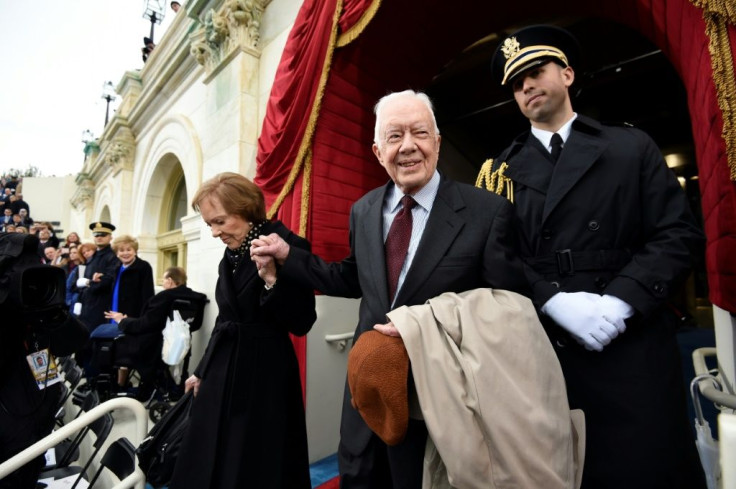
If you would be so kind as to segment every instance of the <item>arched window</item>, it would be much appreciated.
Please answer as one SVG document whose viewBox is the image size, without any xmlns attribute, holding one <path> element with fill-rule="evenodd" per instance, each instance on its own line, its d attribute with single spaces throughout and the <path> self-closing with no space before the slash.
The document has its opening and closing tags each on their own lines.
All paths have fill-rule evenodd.
<svg viewBox="0 0 736 489">
<path fill-rule="evenodd" d="M 162 214 L 159 219 L 160 227 L 157 237 L 158 258 L 157 271 L 157 280 L 161 280 L 164 271 L 168 268 L 174 266 L 186 267 L 186 249 L 187 245 L 181 231 L 181 219 L 187 215 L 187 196 L 186 181 L 181 167 L 177 162 L 172 167 L 163 196 L 161 210 Z"/>
<path fill-rule="evenodd" d="M 182 174 L 172 196 L 169 217 L 168 230 L 172 230 L 181 229 L 181 218 L 185 217 L 187 213 L 187 196 L 185 180 Z"/>
</svg>

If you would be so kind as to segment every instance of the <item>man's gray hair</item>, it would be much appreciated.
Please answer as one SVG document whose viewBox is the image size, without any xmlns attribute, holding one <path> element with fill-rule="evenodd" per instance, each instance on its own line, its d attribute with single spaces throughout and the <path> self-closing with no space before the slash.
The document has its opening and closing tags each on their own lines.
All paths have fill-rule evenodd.
<svg viewBox="0 0 736 489">
<path fill-rule="evenodd" d="M 374 107 L 374 112 L 376 115 L 376 119 L 374 131 L 374 143 L 379 146 L 381 145 L 379 134 L 381 123 L 381 114 L 383 109 L 387 103 L 395 99 L 403 97 L 412 98 L 419 100 L 426 105 L 431 115 L 434 129 L 436 135 L 440 134 L 435 117 L 433 105 L 429 97 L 424 92 L 416 92 L 410 89 L 404 91 L 391 93 L 381 98 Z"/>
</svg>

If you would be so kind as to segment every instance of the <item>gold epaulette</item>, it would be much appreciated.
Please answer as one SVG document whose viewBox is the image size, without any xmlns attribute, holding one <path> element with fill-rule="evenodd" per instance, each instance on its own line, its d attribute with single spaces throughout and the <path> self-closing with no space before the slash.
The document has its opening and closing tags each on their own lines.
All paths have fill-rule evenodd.
<svg viewBox="0 0 736 489">
<path fill-rule="evenodd" d="M 507 163 L 503 162 L 497 170 L 492 170 L 494 159 L 488 159 L 483 164 L 476 180 L 475 187 L 484 188 L 499 195 L 504 195 L 510 202 L 514 203 L 513 188 L 513 181 L 503 173 L 508 167 Z"/>
</svg>

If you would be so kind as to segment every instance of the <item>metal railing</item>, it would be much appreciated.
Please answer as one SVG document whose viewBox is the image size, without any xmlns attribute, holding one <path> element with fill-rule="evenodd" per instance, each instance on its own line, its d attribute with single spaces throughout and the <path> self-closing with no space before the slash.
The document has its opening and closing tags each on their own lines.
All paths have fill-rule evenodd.
<svg viewBox="0 0 736 489">
<path fill-rule="evenodd" d="M 707 378 L 711 373 L 708 368 L 706 362 L 706 357 L 715 357 L 717 352 L 716 348 L 709 347 L 695 349 L 692 354 L 694 368 L 696 377 L 703 376 L 702 380 L 698 380 L 698 386 L 701 393 L 705 398 L 721 406 L 732 409 L 736 409 L 736 395 L 730 394 L 717 388 L 718 384 Z"/>
<path fill-rule="evenodd" d="M 134 399 L 121 397 L 109 400 L 85 413 L 24 450 L 11 458 L 0 464 L 0 480 L 3 478 L 58 444 L 65 439 L 71 436 L 107 413 L 120 408 L 132 410 L 136 421 L 135 434 L 137 439 L 131 441 L 136 448 L 146 436 L 148 423 L 146 409 L 140 402 Z M 144 489 L 145 483 L 145 475 L 136 464 L 135 472 L 116 484 L 112 489 L 124 489 L 134 487 L 138 489 Z"/>
<path fill-rule="evenodd" d="M 326 334 L 324 338 L 326 342 L 331 344 L 335 343 L 338 350 L 342 351 L 346 348 L 348 341 L 352 340 L 355 334 L 354 332 L 345 332 L 347 333 L 331 334 Z"/>
</svg>

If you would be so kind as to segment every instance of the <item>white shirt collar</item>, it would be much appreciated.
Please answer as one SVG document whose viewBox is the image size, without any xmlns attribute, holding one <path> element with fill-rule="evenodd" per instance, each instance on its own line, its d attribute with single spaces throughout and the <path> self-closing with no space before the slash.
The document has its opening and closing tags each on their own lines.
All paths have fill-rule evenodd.
<svg viewBox="0 0 736 489">
<path fill-rule="evenodd" d="M 440 180 L 440 176 L 436 168 L 435 171 L 429 182 L 412 196 L 418 205 L 430 212 L 433 203 L 438 191 Z M 400 204 L 400 202 L 404 195 L 394 184 L 390 190 L 388 198 L 389 208 L 392 211 L 396 209 Z"/>
<path fill-rule="evenodd" d="M 555 133 L 553 132 L 537 128 L 532 126 L 531 131 L 534 136 L 542 143 L 545 148 L 551 150 L 550 144 L 552 135 Z M 577 117 L 577 113 L 573 113 L 572 118 L 565 123 L 557 132 L 561 137 L 564 144 L 567 140 L 571 131 L 571 126 L 573 122 Z"/>
</svg>

